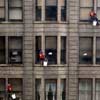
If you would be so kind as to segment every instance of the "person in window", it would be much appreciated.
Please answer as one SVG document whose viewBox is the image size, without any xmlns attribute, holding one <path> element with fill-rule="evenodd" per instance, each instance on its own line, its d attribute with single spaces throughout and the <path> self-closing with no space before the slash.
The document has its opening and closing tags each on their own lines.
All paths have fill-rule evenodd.
<svg viewBox="0 0 100 100">
<path fill-rule="evenodd" d="M 95 25 L 99 25 L 98 20 L 98 19 L 95 12 L 92 10 L 91 11 L 89 15 L 90 15 L 90 23 L 94 24 L 92 23 L 95 21 L 98 23 Z"/>
</svg>

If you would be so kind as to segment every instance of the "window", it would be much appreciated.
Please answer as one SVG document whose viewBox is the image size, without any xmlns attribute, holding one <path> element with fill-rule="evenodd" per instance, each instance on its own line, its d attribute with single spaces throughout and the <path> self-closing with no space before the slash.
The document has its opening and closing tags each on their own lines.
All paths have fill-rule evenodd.
<svg viewBox="0 0 100 100">
<path fill-rule="evenodd" d="M 57 97 L 57 85 L 56 80 L 46 80 L 45 85 L 45 100 L 58 100 L 56 99 Z"/>
<path fill-rule="evenodd" d="M 91 0 L 80 0 L 80 20 L 89 20 L 89 12 L 92 10 L 93 6 L 93 1 Z"/>
<path fill-rule="evenodd" d="M 61 19 L 62 21 L 66 21 L 66 0 L 60 0 L 61 2 Z"/>
<path fill-rule="evenodd" d="M 61 90 L 60 88 L 61 91 L 60 93 L 61 97 L 60 95 L 61 99 L 62 100 L 66 100 L 66 81 L 67 80 L 63 79 L 61 81 Z"/>
<path fill-rule="evenodd" d="M 36 36 L 35 41 L 35 48 L 36 46 L 35 50 L 36 54 L 35 52 L 36 56 L 35 54 L 36 58 L 35 56 L 35 62 L 38 63 L 40 62 L 39 55 L 41 48 L 41 36 Z"/>
<path fill-rule="evenodd" d="M 41 21 L 41 12 L 42 8 L 41 10 L 42 6 L 42 0 L 36 0 L 36 21 Z"/>
<path fill-rule="evenodd" d="M 46 5 L 45 10 L 46 8 L 45 12 L 45 16 L 47 21 L 56 21 L 57 19 L 57 0 L 46 0 Z"/>
<path fill-rule="evenodd" d="M 5 99 L 6 95 L 6 89 L 5 85 L 6 85 L 5 79 L 0 79 L 0 100 L 5 100 L 6 98 Z"/>
<path fill-rule="evenodd" d="M 100 96 L 100 79 L 96 79 L 96 100 L 99 100 Z"/>
<path fill-rule="evenodd" d="M 0 37 L 0 64 L 4 64 L 5 62 L 5 37 L 1 36 Z"/>
<path fill-rule="evenodd" d="M 40 98 L 41 88 L 41 79 L 36 79 L 35 82 L 35 100 L 42 100 L 40 99 L 41 97 Z"/>
<path fill-rule="evenodd" d="M 66 38 L 67 37 L 63 36 L 61 38 L 61 63 L 64 64 L 66 63 Z"/>
<path fill-rule="evenodd" d="M 0 21 L 5 20 L 5 15 L 4 10 L 5 12 L 5 7 L 4 0 L 0 0 L 0 20 L 2 20 Z"/>
<path fill-rule="evenodd" d="M 48 64 L 57 64 L 57 37 L 55 36 L 46 36 L 45 43 L 45 55 L 48 60 Z"/>
<path fill-rule="evenodd" d="M 8 84 L 11 84 L 12 88 L 13 86 L 12 93 L 15 93 L 16 97 L 16 100 L 22 100 L 23 89 L 22 86 L 23 88 L 22 83 L 23 85 L 22 79 L 17 78 L 19 79 L 15 78 L 11 78 L 13 79 L 8 79 Z M 11 93 L 8 93 L 8 97 L 9 98 L 9 95 L 11 95 Z M 8 100 L 9 100 L 9 99 L 8 99 Z"/>
<path fill-rule="evenodd" d="M 9 20 L 22 20 L 22 0 L 8 0 L 9 2 Z"/>
<path fill-rule="evenodd" d="M 100 20 L 100 1 L 98 0 L 80 0 L 80 20 L 87 21 L 88 21 L 90 17 L 89 18 L 89 13 L 92 9 L 93 10 L 96 12 L 98 20 L 99 18 Z"/>
<path fill-rule="evenodd" d="M 45 21 L 58 21 L 56 20 L 62 21 L 66 21 L 66 4 L 67 0 L 35 0 L 35 5 L 36 3 L 35 10 L 35 20 L 38 21 L 42 21 L 40 20 Z M 58 13 L 59 11 L 59 15 Z"/>
<path fill-rule="evenodd" d="M 92 80 L 90 79 L 80 79 L 79 82 L 79 100 L 92 100 Z"/>
<path fill-rule="evenodd" d="M 22 63 L 22 37 L 9 37 L 9 63 Z"/>
<path fill-rule="evenodd" d="M 80 42 L 79 47 L 80 45 L 79 52 L 79 59 L 80 57 L 79 62 L 81 64 L 92 64 L 93 62 L 93 38 L 89 37 L 80 37 Z"/>
<path fill-rule="evenodd" d="M 99 64 L 100 64 L 100 44 L 99 46 L 100 42 L 100 38 L 99 36 L 96 40 L 96 63 Z"/>
</svg>

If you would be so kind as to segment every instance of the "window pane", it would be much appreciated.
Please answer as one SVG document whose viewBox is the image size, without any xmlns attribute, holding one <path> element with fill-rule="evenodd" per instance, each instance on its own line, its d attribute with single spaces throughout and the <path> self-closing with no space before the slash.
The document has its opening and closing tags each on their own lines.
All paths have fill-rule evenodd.
<svg viewBox="0 0 100 100">
<path fill-rule="evenodd" d="M 46 6 L 56 6 L 57 4 L 57 0 L 46 0 Z"/>
<path fill-rule="evenodd" d="M 61 39 L 61 63 L 64 64 L 66 63 L 66 37 L 62 36 Z"/>
<path fill-rule="evenodd" d="M 97 0 L 97 7 L 100 7 L 100 0 Z"/>
<path fill-rule="evenodd" d="M 22 0 L 9 0 L 9 7 L 22 7 Z"/>
<path fill-rule="evenodd" d="M 36 36 L 35 42 L 35 46 L 36 48 L 35 47 L 36 57 L 35 59 L 37 64 L 38 63 L 40 62 L 39 55 L 41 48 L 41 36 Z"/>
<path fill-rule="evenodd" d="M 45 100 L 56 100 L 57 94 L 57 87 L 56 80 L 46 80 L 45 91 L 45 98 L 46 96 Z"/>
<path fill-rule="evenodd" d="M 98 39 L 97 37 L 96 44 L 96 63 L 99 64 L 100 64 L 100 36 Z"/>
<path fill-rule="evenodd" d="M 22 83 L 23 85 L 22 80 L 23 79 L 16 78 L 14 79 L 13 77 L 12 79 L 8 79 L 8 83 L 11 84 L 12 88 L 13 87 L 12 93 L 15 93 L 16 97 L 16 100 L 22 100 L 23 88 Z M 11 95 L 9 92 L 8 95 Z M 8 100 L 10 100 L 9 98 Z"/>
<path fill-rule="evenodd" d="M 80 0 L 80 7 L 92 7 L 93 5 L 93 0 Z"/>
<path fill-rule="evenodd" d="M 61 93 L 60 91 L 61 95 L 60 93 L 61 100 L 66 100 L 66 81 L 67 80 L 63 79 L 61 81 Z"/>
<path fill-rule="evenodd" d="M 15 8 L 17 9 L 9 9 L 9 19 L 12 20 L 22 20 L 22 11 L 23 10 L 19 9 Z"/>
<path fill-rule="evenodd" d="M 55 37 L 46 37 L 46 41 L 45 44 L 46 42 L 45 47 L 46 45 L 45 50 L 46 57 L 48 60 L 48 64 L 56 64 L 57 62 L 57 38 Z"/>
<path fill-rule="evenodd" d="M 91 10 L 91 8 L 80 8 L 80 20 L 89 20 L 90 16 L 89 18 L 89 13 Z"/>
<path fill-rule="evenodd" d="M 60 0 L 61 2 L 61 21 L 66 21 L 66 0 Z"/>
<path fill-rule="evenodd" d="M 36 0 L 36 5 L 38 6 L 42 6 L 42 0 Z"/>
<path fill-rule="evenodd" d="M 93 43 L 91 42 L 93 42 L 92 38 L 85 37 L 87 38 L 84 37 L 82 38 L 80 38 L 80 45 L 79 43 L 80 49 L 80 60 L 79 58 L 80 62 L 79 60 L 80 64 L 92 64 L 93 54 L 92 55 L 93 51 Z"/>
<path fill-rule="evenodd" d="M 42 100 L 40 99 L 41 97 L 40 98 L 41 88 L 41 79 L 36 79 L 35 82 L 35 100 Z"/>
<path fill-rule="evenodd" d="M 96 81 L 96 100 L 99 100 L 100 98 L 100 80 L 98 78 Z"/>
<path fill-rule="evenodd" d="M 6 100 L 5 96 L 6 98 L 6 86 L 5 88 L 6 84 L 5 79 L 0 79 L 0 100 Z"/>
<path fill-rule="evenodd" d="M 4 0 L 0 0 L 0 7 L 4 7 Z"/>
<path fill-rule="evenodd" d="M 56 21 L 57 19 L 57 0 L 46 0 L 46 8 L 45 6 L 46 12 L 45 10 L 46 20 L 49 21 Z"/>
<path fill-rule="evenodd" d="M 5 37 L 2 37 L 1 35 L 0 40 L 0 64 L 4 64 L 5 62 Z"/>
<path fill-rule="evenodd" d="M 79 100 L 91 100 L 92 98 L 92 81 L 89 79 L 80 79 L 79 82 Z"/>
<path fill-rule="evenodd" d="M 100 8 L 97 8 L 97 17 L 100 21 Z"/>
<path fill-rule="evenodd" d="M 22 63 L 22 38 L 20 37 L 9 37 L 9 45 L 8 43 L 9 47 L 9 63 Z M 17 45 L 17 46 L 16 47 L 16 45 Z"/>
</svg>

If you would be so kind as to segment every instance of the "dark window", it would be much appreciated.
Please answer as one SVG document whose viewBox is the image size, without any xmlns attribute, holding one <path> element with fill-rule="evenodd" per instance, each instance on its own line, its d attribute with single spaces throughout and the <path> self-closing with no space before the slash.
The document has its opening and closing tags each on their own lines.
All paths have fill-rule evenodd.
<svg viewBox="0 0 100 100">
<path fill-rule="evenodd" d="M 4 5 L 5 1 L 4 0 L 0 0 L 0 21 L 5 20 L 5 13 L 4 15 L 5 11 L 5 3 Z"/>
<path fill-rule="evenodd" d="M 79 58 L 79 63 L 82 64 L 92 64 L 93 62 L 93 38 L 89 37 L 81 37 L 80 40 L 80 45 L 79 43 L 80 48 L 80 52 L 78 53 L 80 53 Z"/>
<path fill-rule="evenodd" d="M 61 92 L 61 100 L 66 100 L 66 81 L 67 80 L 63 79 L 61 81 L 61 90 L 60 88 Z"/>
<path fill-rule="evenodd" d="M 46 0 L 46 5 L 45 10 L 46 8 L 45 12 L 45 15 L 46 21 L 57 21 L 57 0 Z"/>
<path fill-rule="evenodd" d="M 90 79 L 80 79 L 79 82 L 79 100 L 92 100 L 92 80 Z"/>
<path fill-rule="evenodd" d="M 66 0 L 61 0 L 61 21 L 66 21 Z"/>
<path fill-rule="evenodd" d="M 22 63 L 22 46 L 23 48 L 22 43 L 22 37 L 9 37 L 9 63 Z"/>
<path fill-rule="evenodd" d="M 22 0 L 8 0 L 9 2 L 8 6 L 9 8 L 9 20 L 12 21 L 22 21 Z"/>
<path fill-rule="evenodd" d="M 36 54 L 35 57 L 36 55 L 35 59 L 36 61 L 34 62 L 39 63 L 40 62 L 39 55 L 41 48 L 41 36 L 36 36 L 35 41 L 35 48 L 36 46 L 35 50 Z"/>
<path fill-rule="evenodd" d="M 56 80 L 46 80 L 45 89 L 45 100 L 56 100 L 57 96 L 57 84 Z"/>
<path fill-rule="evenodd" d="M 0 100 L 6 100 L 6 90 L 5 86 L 6 84 L 5 79 L 0 79 Z"/>
<path fill-rule="evenodd" d="M 63 36 L 61 38 L 61 63 L 64 64 L 66 63 L 66 38 L 67 37 Z"/>
<path fill-rule="evenodd" d="M 36 0 L 36 21 L 41 21 L 41 12 L 42 4 L 42 0 Z"/>
<path fill-rule="evenodd" d="M 96 79 L 96 100 L 99 100 L 100 96 L 100 79 Z"/>
<path fill-rule="evenodd" d="M 48 64 L 56 64 L 57 62 L 57 37 L 50 36 L 52 37 L 47 36 L 46 39 L 45 44 L 46 42 L 45 47 L 45 53 L 46 57 L 48 60 Z"/>
<path fill-rule="evenodd" d="M 36 79 L 35 82 L 35 100 L 42 100 L 40 99 L 41 97 L 40 98 L 41 88 L 41 79 Z"/>
<path fill-rule="evenodd" d="M 96 63 L 99 64 L 100 64 L 100 38 L 99 36 L 96 40 Z"/>
<path fill-rule="evenodd" d="M 18 78 L 11 78 L 13 79 L 8 79 L 8 85 L 9 83 L 12 87 L 12 90 L 10 94 L 8 91 L 8 100 L 12 100 L 11 97 L 11 95 L 14 94 L 16 95 L 16 99 L 14 100 L 22 100 L 23 94 L 23 84 L 22 79 Z M 11 93 L 12 93 L 12 94 L 11 94 Z"/>
<path fill-rule="evenodd" d="M 5 59 L 5 49 L 6 51 L 5 46 L 5 37 L 1 36 L 0 37 L 0 64 L 4 64 L 6 60 Z"/>
</svg>

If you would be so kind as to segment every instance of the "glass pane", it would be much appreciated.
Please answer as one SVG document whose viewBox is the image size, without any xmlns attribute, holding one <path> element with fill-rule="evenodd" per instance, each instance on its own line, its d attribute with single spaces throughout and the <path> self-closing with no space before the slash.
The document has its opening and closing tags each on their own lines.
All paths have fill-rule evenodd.
<svg viewBox="0 0 100 100">
<path fill-rule="evenodd" d="M 98 37 L 96 41 L 96 63 L 99 64 L 100 64 L 100 37 Z"/>
<path fill-rule="evenodd" d="M 22 0 L 9 0 L 9 7 L 22 7 Z"/>
<path fill-rule="evenodd" d="M 66 100 L 66 81 L 67 80 L 63 79 L 61 81 L 61 90 L 60 94 L 61 100 Z"/>
<path fill-rule="evenodd" d="M 100 98 L 100 91 L 97 91 L 96 94 L 96 100 L 99 100 Z"/>
<path fill-rule="evenodd" d="M 100 80 L 96 80 L 96 91 L 100 91 Z"/>
<path fill-rule="evenodd" d="M 11 79 L 8 80 L 9 85 L 10 83 L 13 88 L 13 92 L 14 91 L 22 92 L 22 79 L 17 79 L 19 78 L 15 79 L 17 78 L 13 78 Z"/>
<path fill-rule="evenodd" d="M 90 16 L 89 15 L 90 10 L 91 12 L 91 8 L 80 8 L 80 20 L 89 20 Z"/>
<path fill-rule="evenodd" d="M 9 9 L 9 19 L 12 20 L 22 20 L 22 9 Z"/>
<path fill-rule="evenodd" d="M 42 6 L 42 0 L 36 0 L 36 6 Z"/>
<path fill-rule="evenodd" d="M 22 49 L 22 38 L 20 37 L 9 37 L 9 49 Z"/>
<path fill-rule="evenodd" d="M 57 0 L 46 0 L 46 6 L 57 6 Z"/>
<path fill-rule="evenodd" d="M 45 91 L 46 100 L 56 100 L 57 90 L 56 80 L 46 80 L 46 84 Z"/>
<path fill-rule="evenodd" d="M 0 8 L 0 19 L 3 19 L 5 17 L 4 12 L 4 8 Z"/>
<path fill-rule="evenodd" d="M 92 96 L 92 81 L 89 79 L 80 79 L 79 82 L 79 100 L 91 100 Z"/>
<path fill-rule="evenodd" d="M 80 7 L 93 7 L 93 0 L 80 0 Z"/>
<path fill-rule="evenodd" d="M 36 79 L 35 82 L 35 100 L 40 100 L 41 87 L 41 79 Z"/>
<path fill-rule="evenodd" d="M 93 43 L 91 42 L 93 42 L 92 38 L 86 38 L 88 37 L 84 38 L 85 37 L 81 38 L 80 39 L 80 45 L 79 43 L 80 49 L 80 59 L 79 60 L 81 61 L 78 61 L 82 64 L 91 64 L 92 63 L 93 55 Z"/>
<path fill-rule="evenodd" d="M 61 39 L 61 63 L 64 64 L 66 63 L 66 37 L 62 36 Z"/>
<path fill-rule="evenodd" d="M 97 17 L 99 21 L 100 19 L 100 8 L 97 8 Z"/>
<path fill-rule="evenodd" d="M 45 44 L 46 42 L 45 47 L 46 45 L 45 50 L 46 57 L 48 60 L 48 64 L 56 64 L 57 62 L 57 38 L 55 37 L 46 37 L 46 41 Z"/>
<path fill-rule="evenodd" d="M 3 91 L 7 90 L 6 89 L 5 85 L 6 87 L 5 79 L 0 79 L 0 92 Z"/>
<path fill-rule="evenodd" d="M 36 60 L 36 63 L 40 63 L 39 55 L 41 48 L 41 36 L 36 36 L 35 43 L 36 50 L 35 48 L 36 55 L 36 59 L 35 57 Z"/>
<path fill-rule="evenodd" d="M 97 7 L 100 7 L 100 0 L 96 0 L 97 2 Z"/>
<path fill-rule="evenodd" d="M 41 21 L 41 7 L 40 6 L 36 6 L 36 21 Z"/>
<path fill-rule="evenodd" d="M 4 0 L 0 0 L 0 7 L 4 7 Z"/>
<path fill-rule="evenodd" d="M 5 62 L 5 37 L 2 37 L 1 35 L 0 40 L 0 64 L 4 64 Z"/>
</svg>

